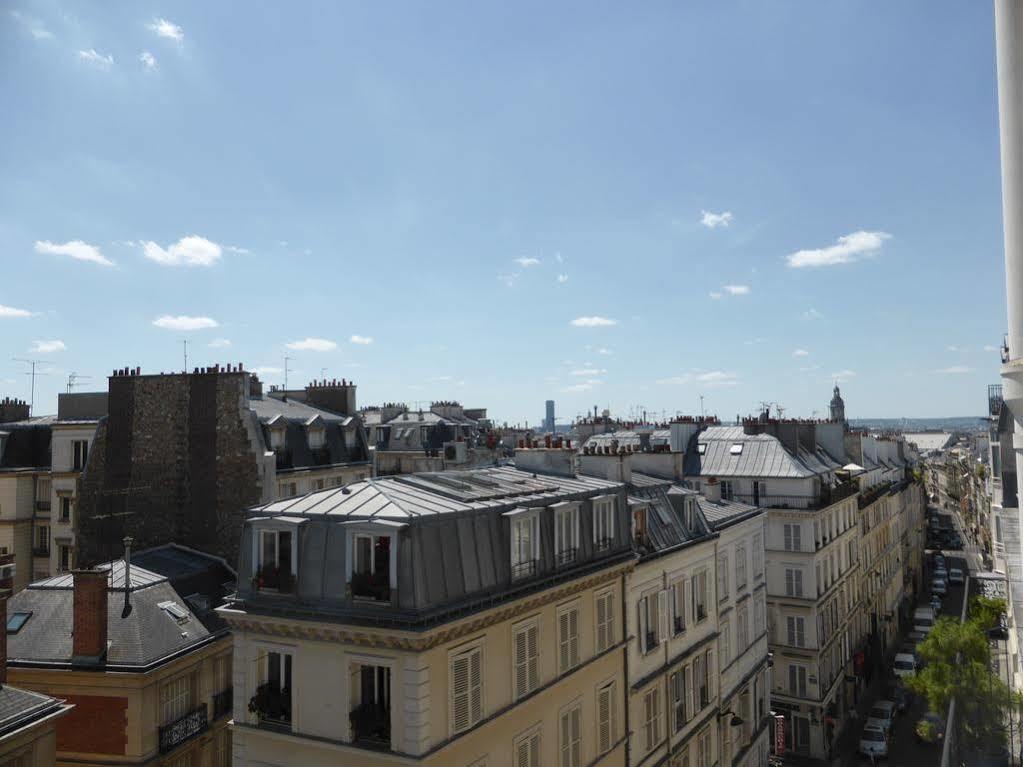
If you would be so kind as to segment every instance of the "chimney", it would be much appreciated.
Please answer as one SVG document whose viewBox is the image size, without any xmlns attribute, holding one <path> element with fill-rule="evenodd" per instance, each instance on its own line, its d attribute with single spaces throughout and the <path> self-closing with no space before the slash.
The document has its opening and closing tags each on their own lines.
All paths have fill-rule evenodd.
<svg viewBox="0 0 1023 767">
<path fill-rule="evenodd" d="M 108 593 L 107 586 L 108 572 L 99 570 L 73 570 L 73 641 L 72 664 L 99 666 L 106 657 L 108 621 L 107 612 Z"/>
<path fill-rule="evenodd" d="M 126 618 L 131 612 L 132 607 L 130 602 L 131 588 L 131 549 L 133 541 L 133 537 L 127 536 L 123 538 L 124 550 L 124 603 L 122 611 L 122 618 Z"/>
<path fill-rule="evenodd" d="M 709 477 L 703 485 L 703 496 L 709 501 L 715 503 L 721 503 L 721 487 L 716 477 Z"/>
<path fill-rule="evenodd" d="M 7 632 L 5 627 L 0 633 L 0 686 L 6 683 L 7 637 Z M 0 591 L 0 626 L 6 627 L 7 623 L 7 603 L 11 590 L 4 589 Z"/>
</svg>

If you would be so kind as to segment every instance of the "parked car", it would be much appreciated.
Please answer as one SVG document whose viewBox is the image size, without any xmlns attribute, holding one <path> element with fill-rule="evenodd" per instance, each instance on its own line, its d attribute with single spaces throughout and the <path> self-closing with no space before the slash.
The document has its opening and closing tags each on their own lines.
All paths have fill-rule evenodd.
<svg viewBox="0 0 1023 767">
<path fill-rule="evenodd" d="M 952 536 L 947 540 L 945 548 L 953 550 L 963 550 L 963 544 L 962 539 L 958 536 Z"/>
<path fill-rule="evenodd" d="M 910 694 L 902 684 L 900 680 L 888 683 L 885 693 L 886 699 L 893 701 L 896 705 L 896 711 L 900 713 L 904 712 L 908 706 L 910 698 Z M 912 651 L 909 656 L 913 657 Z"/>
<path fill-rule="evenodd" d="M 936 616 L 940 614 L 942 606 L 942 600 L 940 596 L 936 595 L 932 595 L 930 601 L 930 605 Z"/>
<path fill-rule="evenodd" d="M 935 566 L 933 570 L 932 576 L 935 577 L 947 578 L 947 571 L 944 564 L 940 564 Z"/>
<path fill-rule="evenodd" d="M 867 757 L 887 757 L 888 751 L 888 740 L 886 732 L 879 727 L 872 725 L 868 722 L 860 736 L 858 749 L 859 753 Z"/>
<path fill-rule="evenodd" d="M 934 578 L 932 581 L 931 588 L 932 594 L 936 594 L 942 596 L 946 594 L 947 589 L 945 580 L 942 578 Z"/>
<path fill-rule="evenodd" d="M 893 701 L 887 700 L 879 700 L 874 703 L 868 713 L 868 726 L 872 720 L 882 727 L 885 733 L 890 732 L 895 714 L 896 705 Z"/>
<path fill-rule="evenodd" d="M 914 655 L 900 652 L 896 654 L 893 663 L 893 674 L 899 678 L 908 676 L 916 672 L 917 668 L 916 660 Z"/>
<path fill-rule="evenodd" d="M 949 570 L 948 579 L 949 583 L 956 584 L 964 584 L 964 575 L 962 569 L 953 567 Z"/>
<path fill-rule="evenodd" d="M 941 716 L 934 713 L 928 712 L 916 724 L 914 731 L 917 743 L 940 744 L 943 740 L 945 729 L 945 723 Z"/>
</svg>

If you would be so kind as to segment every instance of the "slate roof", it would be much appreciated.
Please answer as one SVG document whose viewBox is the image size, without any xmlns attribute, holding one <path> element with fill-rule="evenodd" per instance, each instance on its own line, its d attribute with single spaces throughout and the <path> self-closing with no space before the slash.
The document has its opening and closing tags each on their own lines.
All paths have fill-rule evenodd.
<svg viewBox="0 0 1023 767">
<path fill-rule="evenodd" d="M 635 449 L 642 447 L 642 434 L 629 430 L 613 432 L 594 434 L 585 441 L 582 447 L 598 447 L 609 446 L 614 441 L 618 442 L 619 447 L 631 447 Z M 645 433 L 649 435 L 649 445 L 653 446 L 670 444 L 670 429 L 654 429 Z"/>
<path fill-rule="evenodd" d="M 920 451 L 938 451 L 943 450 L 950 444 L 953 435 L 946 432 L 924 432 L 922 433 L 904 433 L 903 437 L 908 442 L 914 443 Z"/>
<path fill-rule="evenodd" d="M 62 701 L 39 693 L 3 684 L 0 688 L 0 736 L 22 728 L 43 717 L 58 711 L 63 705 Z"/>
<path fill-rule="evenodd" d="M 821 463 L 819 457 L 802 450 L 800 458 L 793 456 L 776 437 L 766 434 L 746 434 L 741 426 L 713 426 L 699 433 L 696 438 L 698 444 L 704 446 L 704 454 L 700 455 L 698 450 L 687 450 L 685 462 L 685 474 L 689 476 L 810 478 L 830 470 Z M 736 454 L 732 453 L 732 445 L 742 445 L 741 451 Z"/>
<path fill-rule="evenodd" d="M 255 413 L 262 423 L 266 423 L 276 417 L 281 416 L 292 423 L 305 423 L 318 416 L 329 422 L 345 423 L 353 420 L 353 416 L 345 416 L 292 399 L 285 401 L 272 397 L 254 398 L 248 400 L 250 409 Z"/>
<path fill-rule="evenodd" d="M 12 423 L 0 424 L 0 462 L 0 471 L 5 470 L 33 468 L 49 468 L 51 464 L 50 446 L 51 440 L 51 425 L 55 420 L 55 416 L 46 416 Z"/>
<path fill-rule="evenodd" d="M 111 584 L 108 588 L 108 648 L 106 663 L 108 669 L 143 670 L 177 654 L 210 641 L 214 635 L 197 617 L 166 577 L 135 566 L 131 568 L 130 610 L 124 615 L 124 565 L 120 561 L 98 567 L 112 572 Z M 17 612 L 30 612 L 30 616 L 19 631 L 7 634 L 9 664 L 70 664 L 72 653 L 73 603 L 72 575 L 66 574 L 34 583 L 9 599 L 7 608 L 9 617 Z M 159 605 L 166 602 L 174 602 L 188 613 L 186 618 L 178 621 Z"/>
<path fill-rule="evenodd" d="M 740 502 L 723 499 L 717 502 L 711 501 L 701 495 L 696 499 L 702 514 L 712 529 L 719 530 L 745 519 L 764 513 L 764 509 Z"/>
<path fill-rule="evenodd" d="M 463 415 L 451 415 L 445 416 L 429 411 L 406 411 L 395 416 L 384 423 L 384 425 L 399 427 L 405 425 L 411 426 L 441 424 L 445 425 L 476 426 L 479 422 Z"/>
<path fill-rule="evenodd" d="M 236 573 L 224 559 L 176 544 L 172 543 L 132 554 L 133 568 L 138 567 L 167 578 L 177 593 L 187 600 L 188 606 L 211 631 L 218 631 L 226 627 L 221 618 L 214 612 L 236 588 Z"/>
<path fill-rule="evenodd" d="M 277 468 L 279 475 L 291 470 L 302 470 L 316 467 L 368 461 L 367 446 L 360 419 L 353 416 L 342 415 L 292 399 L 285 401 L 271 397 L 249 398 L 249 407 L 259 422 L 263 437 L 265 449 L 270 450 L 270 428 L 279 422 L 285 426 L 284 450 L 279 451 L 277 458 Z M 324 427 L 324 447 L 314 449 L 309 447 L 307 426 L 319 418 Z"/>
</svg>

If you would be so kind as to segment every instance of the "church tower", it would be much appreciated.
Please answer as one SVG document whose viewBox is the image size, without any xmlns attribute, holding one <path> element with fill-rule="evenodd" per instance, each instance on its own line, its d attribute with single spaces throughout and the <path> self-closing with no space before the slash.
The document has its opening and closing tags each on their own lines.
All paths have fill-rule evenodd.
<svg viewBox="0 0 1023 767">
<path fill-rule="evenodd" d="M 833 396 L 830 402 L 830 420 L 845 423 L 845 406 L 844 401 L 841 396 L 839 387 L 836 382 L 833 392 Z"/>
</svg>

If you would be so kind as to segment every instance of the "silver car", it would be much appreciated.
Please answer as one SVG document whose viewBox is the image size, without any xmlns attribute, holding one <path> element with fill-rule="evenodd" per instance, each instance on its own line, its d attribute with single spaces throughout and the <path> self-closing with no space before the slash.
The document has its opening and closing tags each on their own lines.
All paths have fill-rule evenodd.
<svg viewBox="0 0 1023 767">
<path fill-rule="evenodd" d="M 868 723 L 861 734 L 858 749 L 860 754 L 869 757 L 886 757 L 888 753 L 888 740 L 885 732 L 881 727 Z"/>
</svg>

